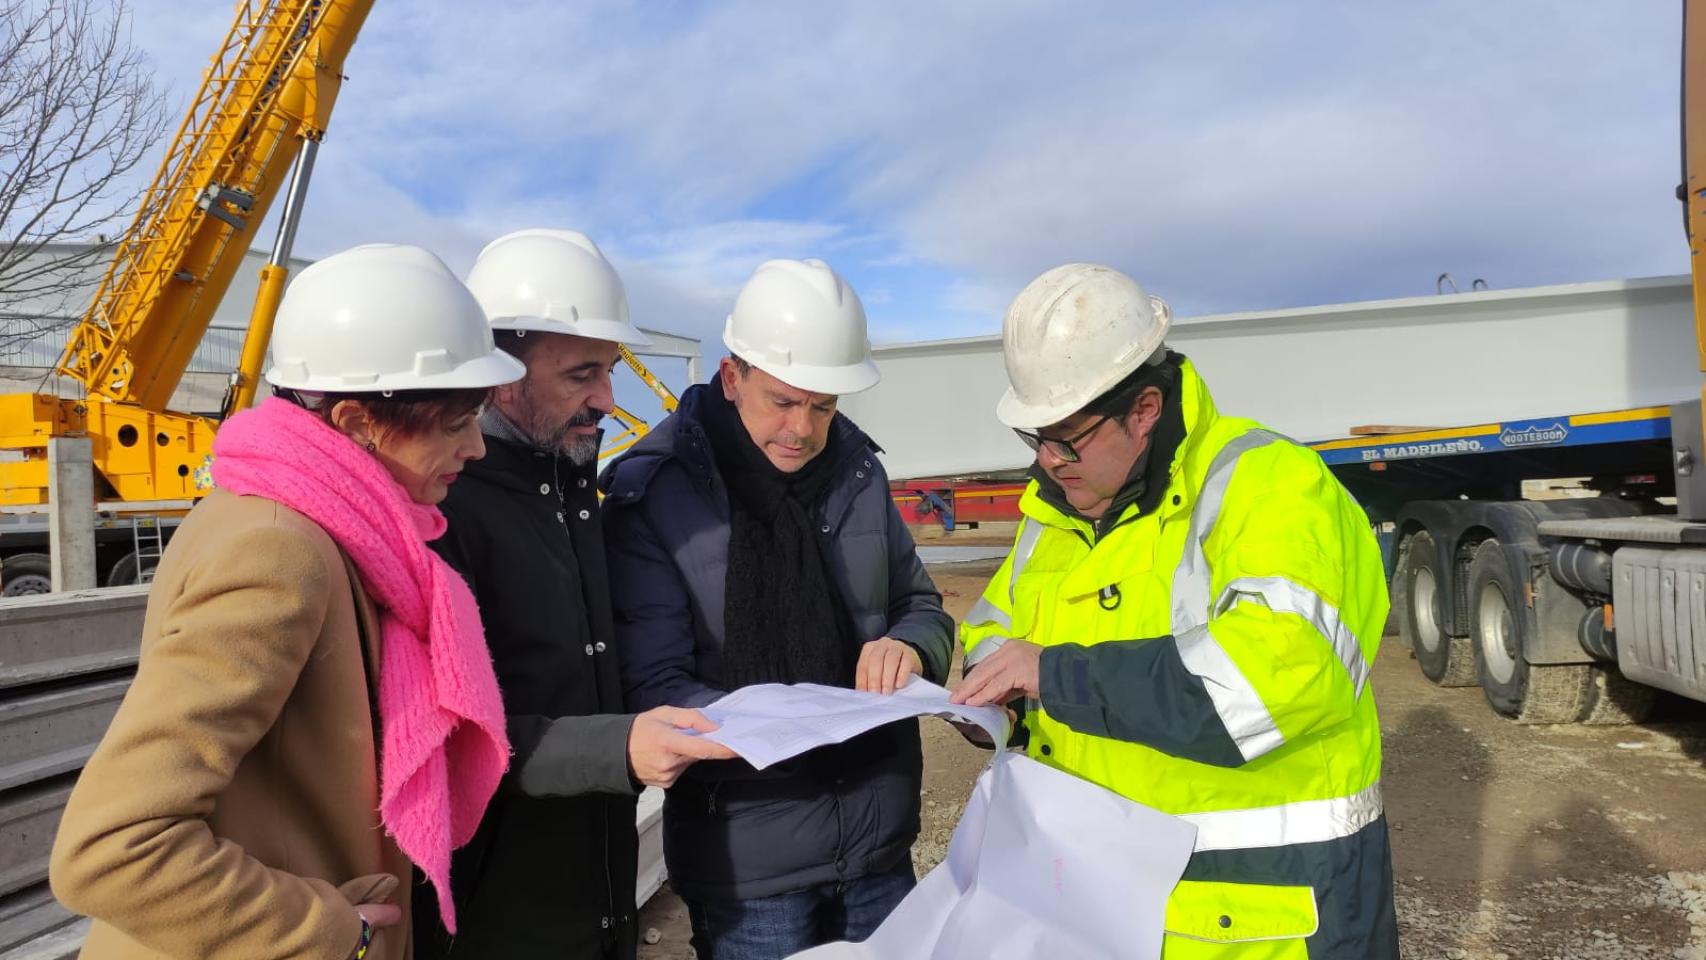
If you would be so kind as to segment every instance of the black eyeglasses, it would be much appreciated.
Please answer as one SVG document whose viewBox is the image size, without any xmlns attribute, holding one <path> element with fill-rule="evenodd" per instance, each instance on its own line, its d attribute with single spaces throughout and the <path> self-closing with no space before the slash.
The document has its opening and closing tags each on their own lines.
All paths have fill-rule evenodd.
<svg viewBox="0 0 1706 960">
<path fill-rule="evenodd" d="M 1075 445 L 1083 441 L 1108 421 L 1115 418 L 1113 414 L 1104 414 L 1081 432 L 1070 438 L 1065 439 L 1046 437 L 1039 433 L 1015 428 L 1014 431 L 1031 449 L 1036 450 L 1046 445 L 1055 456 L 1066 463 L 1080 463 L 1081 457 Z"/>
</svg>

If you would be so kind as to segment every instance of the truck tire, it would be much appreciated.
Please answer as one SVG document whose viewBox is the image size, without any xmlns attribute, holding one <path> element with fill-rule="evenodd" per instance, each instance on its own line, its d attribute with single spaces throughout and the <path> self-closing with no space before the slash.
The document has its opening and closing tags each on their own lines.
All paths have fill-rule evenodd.
<svg viewBox="0 0 1706 960">
<path fill-rule="evenodd" d="M 1583 722 L 1592 725 L 1614 725 L 1643 723 L 1651 716 L 1658 702 L 1658 689 L 1629 680 L 1614 666 L 1596 666 L 1591 667 L 1592 675 L 1590 683 L 1588 707 L 1583 717 Z"/>
<path fill-rule="evenodd" d="M 141 576 L 142 570 L 139 566 L 139 559 L 137 553 L 132 551 L 119 559 L 111 568 L 105 581 L 105 586 L 112 587 L 129 586 L 143 582 Z M 145 570 L 151 573 L 157 564 L 157 561 L 150 560 Z"/>
<path fill-rule="evenodd" d="M 35 553 L 21 553 L 0 560 L 0 596 L 8 597 L 45 594 L 52 592 L 51 575 L 51 560 L 49 554 Z"/>
<path fill-rule="evenodd" d="M 1520 711 L 1514 718 L 1518 723 L 1534 725 L 1575 723 L 1587 717 L 1592 707 L 1594 668 L 1584 664 L 1527 665 L 1527 680 Z"/>
<path fill-rule="evenodd" d="M 1497 713 L 1527 724 L 1574 723 L 1588 714 L 1593 676 L 1589 665 L 1530 665 L 1523 653 L 1522 621 L 1517 605 L 1523 594 L 1521 582 L 1510 568 L 1500 541 L 1488 538 L 1475 548 L 1468 571 L 1468 594 L 1470 629 L 1477 677 L 1489 704 Z"/>
<path fill-rule="evenodd" d="M 1444 687 L 1472 686 L 1475 682 L 1475 667 L 1469 639 L 1451 636 L 1441 616 L 1440 596 L 1450 587 L 1450 579 L 1440 574 L 1433 538 L 1424 530 L 1414 534 L 1401 546 L 1394 587 L 1396 606 L 1401 608 L 1399 617 L 1400 633 L 1412 651 L 1425 677 L 1435 684 Z"/>
</svg>

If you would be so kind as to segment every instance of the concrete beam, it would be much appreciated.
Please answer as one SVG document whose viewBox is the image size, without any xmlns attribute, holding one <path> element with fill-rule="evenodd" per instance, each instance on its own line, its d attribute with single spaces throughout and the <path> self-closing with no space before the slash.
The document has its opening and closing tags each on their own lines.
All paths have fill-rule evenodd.
<svg viewBox="0 0 1706 960">
<path fill-rule="evenodd" d="M 1165 341 L 1194 362 L 1223 414 L 1251 418 L 1302 443 L 1340 439 L 1360 424 L 1402 424 L 1451 427 L 1668 405 L 1699 396 L 1700 386 L 1691 285 L 1687 275 L 1434 296 L 1177 319 Z M 873 390 L 841 398 L 839 408 L 884 448 L 883 461 L 891 479 L 979 475 L 1027 469 L 1035 454 L 995 418 L 995 407 L 1008 385 L 1000 336 L 881 346 L 873 351 L 883 379 Z"/>
<path fill-rule="evenodd" d="M 128 676 L 89 685 L 62 689 L 55 687 L 15 699 L 0 700 L 0 792 L 79 770 L 90 757 L 113 718 L 131 682 Z"/>
<path fill-rule="evenodd" d="M 75 778 L 68 778 L 8 792 L 0 799 L 0 896 L 16 893 L 47 880 L 49 859 L 54 838 Z"/>
<path fill-rule="evenodd" d="M 54 900 L 45 882 L 8 897 L 0 897 L 0 960 L 74 960 L 89 926 L 89 921 L 81 920 Z"/>
<path fill-rule="evenodd" d="M 93 589 L 96 585 L 96 546 L 94 522 L 94 482 L 91 439 L 85 437 L 51 438 L 48 443 L 51 577 L 54 591 Z"/>
<path fill-rule="evenodd" d="M 0 599 L 0 690 L 125 668 L 136 665 L 149 586 L 140 585 L 75 593 L 53 594 Z"/>
</svg>

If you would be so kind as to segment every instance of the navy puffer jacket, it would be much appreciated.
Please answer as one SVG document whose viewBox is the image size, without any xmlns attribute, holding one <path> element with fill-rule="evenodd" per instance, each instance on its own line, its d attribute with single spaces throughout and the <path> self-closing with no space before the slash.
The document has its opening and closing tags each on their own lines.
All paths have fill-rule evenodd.
<svg viewBox="0 0 1706 960">
<path fill-rule="evenodd" d="M 668 792 L 665 810 L 665 855 L 672 886 L 687 899 L 752 899 L 889 870 L 908 854 L 919 830 L 921 751 L 916 720 L 885 726 L 845 744 L 821 749 L 759 773 L 741 760 L 698 764 Z M 601 481 L 618 650 L 628 707 L 638 711 L 661 705 L 702 706 L 720 697 L 725 582 L 730 520 L 728 498 L 698 413 L 707 385 L 688 389 L 677 411 L 607 470 Z M 918 649 L 928 678 L 942 683 L 949 668 L 953 625 L 893 503 L 874 445 L 847 417 L 838 414 L 831 428 L 843 457 L 819 518 L 823 535 L 832 541 L 833 575 L 860 644 L 888 635 Z"/>
</svg>

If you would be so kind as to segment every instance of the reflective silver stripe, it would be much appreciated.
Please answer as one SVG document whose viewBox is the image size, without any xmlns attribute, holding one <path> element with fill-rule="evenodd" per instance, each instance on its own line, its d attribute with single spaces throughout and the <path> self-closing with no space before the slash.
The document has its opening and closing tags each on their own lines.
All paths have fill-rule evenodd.
<svg viewBox="0 0 1706 960">
<path fill-rule="evenodd" d="M 1286 439 L 1279 435 L 1262 429 L 1252 429 L 1228 442 L 1216 455 L 1207 472 L 1192 513 L 1181 560 L 1174 574 L 1171 599 L 1173 631 L 1176 636 L 1207 622 L 1210 615 L 1212 576 L 1205 554 L 1205 545 L 1217 521 L 1236 461 L 1243 453 Z"/>
<path fill-rule="evenodd" d="M 1346 797 L 1304 801 L 1269 807 L 1178 815 L 1198 828 L 1195 851 L 1231 850 L 1275 847 L 1329 841 L 1349 837 L 1378 819 L 1384 810 L 1379 780 L 1357 794 Z"/>
<path fill-rule="evenodd" d="M 966 625 L 994 625 L 1010 631 L 1012 626 L 1009 614 L 994 605 L 984 598 L 980 598 L 968 612 L 965 619 Z"/>
<path fill-rule="evenodd" d="M 962 666 L 962 675 L 966 675 L 981 662 L 1002 647 L 1011 638 L 996 635 L 987 637 L 982 640 L 966 653 Z"/>
<path fill-rule="evenodd" d="M 1009 568 L 1009 598 L 1010 604 L 1016 600 L 1015 585 L 1042 535 L 1044 525 L 1027 517 L 1022 523 L 1022 527 L 1012 552 L 1012 561 Z"/>
<path fill-rule="evenodd" d="M 1177 649 L 1187 671 L 1201 679 L 1220 719 L 1246 761 L 1252 760 L 1284 744 L 1284 739 L 1262 699 L 1226 652 L 1213 637 L 1207 624 L 1191 628 L 1175 637 Z"/>
<path fill-rule="evenodd" d="M 1247 762 L 1285 743 L 1263 700 L 1207 628 L 1211 613 L 1212 574 L 1204 547 L 1216 524 L 1237 460 L 1246 452 L 1285 439 L 1267 430 L 1252 429 L 1226 443 L 1211 462 L 1191 515 L 1181 560 L 1174 574 L 1171 599 L 1173 633 L 1186 670 L 1202 679 L 1218 715 Z"/>
<path fill-rule="evenodd" d="M 1315 593 L 1285 577 L 1242 577 L 1228 584 L 1215 604 L 1214 615 L 1219 616 L 1241 601 L 1247 599 L 1261 602 L 1271 611 L 1296 615 L 1302 618 L 1331 643 L 1335 654 L 1346 670 L 1354 686 L 1356 696 L 1360 698 L 1370 671 L 1357 638 L 1342 622 L 1338 610 Z"/>
<path fill-rule="evenodd" d="M 1015 602 L 1017 581 L 1041 537 L 1044 525 L 1028 518 L 1023 521 L 1011 555 L 1009 570 L 1009 603 Z M 1008 631 L 1012 630 L 1011 615 L 981 596 L 968 613 L 965 622 L 969 624 L 994 624 Z M 962 673 L 969 673 L 977 664 L 1000 648 L 1009 638 L 1005 636 L 991 636 L 982 640 L 966 653 L 962 667 Z"/>
</svg>

